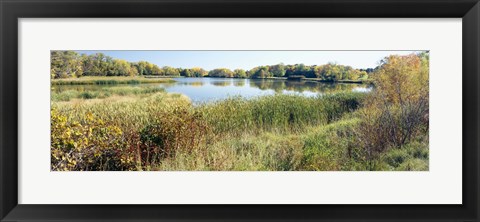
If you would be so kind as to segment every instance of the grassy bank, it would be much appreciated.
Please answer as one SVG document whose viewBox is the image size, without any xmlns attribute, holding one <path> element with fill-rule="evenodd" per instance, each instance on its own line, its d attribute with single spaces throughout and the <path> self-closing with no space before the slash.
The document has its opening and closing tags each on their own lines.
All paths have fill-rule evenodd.
<svg viewBox="0 0 480 222">
<path fill-rule="evenodd" d="M 315 97 L 304 97 L 289 95 L 277 95 L 260 97 L 248 100 L 238 97 L 193 107 L 188 98 L 181 95 L 158 92 L 144 95 L 133 100 L 119 100 L 105 99 L 100 103 L 94 103 L 87 100 L 72 102 L 52 102 L 52 170 L 262 170 L 266 171 L 279 170 L 397 170 L 428 169 L 428 150 L 424 140 L 420 139 L 408 149 L 389 150 L 374 160 L 366 158 L 366 151 L 358 146 L 355 133 L 362 120 L 357 117 L 356 112 L 365 96 L 363 93 L 341 93 Z"/>
<path fill-rule="evenodd" d="M 174 82 L 174 80 L 167 78 L 155 78 L 133 77 L 102 77 L 104 76 L 95 77 L 87 76 L 89 77 L 72 78 L 56 79 L 52 79 L 51 82 L 52 85 L 105 85 L 126 84 L 130 84 L 151 83 L 159 83 Z"/>
<path fill-rule="evenodd" d="M 62 101 L 63 102 L 70 101 L 74 99 L 103 99 L 114 96 L 145 96 L 149 95 L 153 93 L 161 92 L 165 92 L 164 89 L 156 86 L 144 87 L 138 87 L 121 86 L 117 87 L 106 87 L 93 90 L 86 90 L 70 89 L 58 92 L 54 91 L 51 92 L 51 102 L 58 102 Z"/>
</svg>

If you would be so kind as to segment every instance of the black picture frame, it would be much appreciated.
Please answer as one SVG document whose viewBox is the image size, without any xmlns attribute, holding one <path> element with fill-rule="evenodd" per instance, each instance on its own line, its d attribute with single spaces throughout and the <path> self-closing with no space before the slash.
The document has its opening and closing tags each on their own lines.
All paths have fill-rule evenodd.
<svg viewBox="0 0 480 222">
<path fill-rule="evenodd" d="M 477 0 L 243 0 L 119 0 L 115 1 L 103 0 L 0 0 L 1 29 L 0 80 L 0 197 L 0 221 L 191 221 L 361 221 L 479 221 L 479 142 L 478 138 L 479 114 L 479 57 L 480 6 Z M 18 18 L 82 18 L 177 17 L 201 17 L 224 18 L 228 17 L 289 18 L 297 17 L 310 18 L 316 17 L 407 18 L 438 18 L 451 17 L 462 18 L 463 70 L 462 76 L 453 76 L 462 79 L 463 126 L 463 204 L 459 205 L 28 205 L 18 204 L 18 161 L 17 157 L 18 137 Z"/>
</svg>

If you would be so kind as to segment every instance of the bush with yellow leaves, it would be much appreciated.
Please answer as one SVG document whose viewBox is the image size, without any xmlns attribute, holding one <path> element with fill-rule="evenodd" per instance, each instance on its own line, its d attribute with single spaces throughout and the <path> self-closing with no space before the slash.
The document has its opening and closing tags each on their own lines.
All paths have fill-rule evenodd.
<svg viewBox="0 0 480 222">
<path fill-rule="evenodd" d="M 82 121 L 71 120 L 65 115 L 60 114 L 55 109 L 51 109 L 51 164 L 52 170 L 59 171 L 78 171 L 101 170 L 128 170 L 133 169 L 135 165 L 133 156 L 123 150 L 125 146 L 120 128 L 111 123 L 107 123 L 97 117 L 93 113 L 88 113 Z"/>
</svg>

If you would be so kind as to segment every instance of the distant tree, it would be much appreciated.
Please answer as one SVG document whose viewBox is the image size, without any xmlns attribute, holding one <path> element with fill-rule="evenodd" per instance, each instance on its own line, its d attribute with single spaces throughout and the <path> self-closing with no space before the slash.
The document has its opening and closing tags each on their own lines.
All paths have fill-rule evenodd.
<svg viewBox="0 0 480 222">
<path fill-rule="evenodd" d="M 296 65 L 295 70 L 295 75 L 305 75 L 305 73 L 309 71 L 308 67 L 306 66 L 303 63 L 301 64 Z"/>
<path fill-rule="evenodd" d="M 162 75 L 167 76 L 179 76 L 180 74 L 179 70 L 175 68 L 169 66 L 165 66 L 163 67 L 162 68 L 162 72 L 161 70 Z"/>
<path fill-rule="evenodd" d="M 324 80 L 330 81 L 345 80 L 351 80 L 364 79 L 368 78 L 368 74 L 366 71 L 359 69 L 355 69 L 350 66 L 339 65 L 335 63 L 328 63 L 328 64 L 317 66 L 314 69 L 314 74 L 316 78 L 320 78 Z"/>
<path fill-rule="evenodd" d="M 314 78 L 315 76 L 313 69 L 313 67 L 307 66 L 303 64 L 295 64 L 293 67 L 293 73 L 291 72 L 287 73 L 290 74 L 287 76 L 296 75 L 301 75 L 310 78 Z"/>
<path fill-rule="evenodd" d="M 147 70 L 148 62 L 144 61 L 139 61 L 138 63 L 134 63 L 135 68 L 136 68 L 139 75 L 150 75 L 147 72 Z"/>
<path fill-rule="evenodd" d="M 188 77 L 192 77 L 193 75 L 191 69 L 183 69 L 180 73 L 181 76 Z"/>
<path fill-rule="evenodd" d="M 61 78 L 76 77 L 80 77 L 83 73 L 83 68 L 81 58 L 79 54 L 74 51 L 51 51 L 51 65 L 50 70 L 51 74 L 51 78 Z"/>
<path fill-rule="evenodd" d="M 105 55 L 102 53 L 98 53 L 87 56 L 81 58 L 83 58 L 82 64 L 83 62 L 83 68 L 85 77 L 86 76 L 99 76 L 114 75 L 113 72 L 113 58 Z"/>
<path fill-rule="evenodd" d="M 207 71 L 203 69 L 198 67 L 194 67 L 194 68 L 187 69 L 183 69 L 180 73 L 181 76 L 190 77 L 202 77 L 208 75 L 208 73 Z"/>
<path fill-rule="evenodd" d="M 270 66 L 269 72 L 275 77 L 282 77 L 284 76 L 286 72 L 285 67 L 283 63 L 281 63 L 276 65 Z"/>
<path fill-rule="evenodd" d="M 369 78 L 370 74 L 375 75 L 381 67 L 379 66 L 374 69 L 354 69 L 349 66 L 345 66 L 334 63 L 330 63 L 323 65 L 316 65 L 308 66 L 304 64 L 285 65 L 282 63 L 269 66 L 258 66 L 248 70 L 237 69 L 233 71 L 225 68 L 217 68 L 209 72 L 201 68 L 197 67 L 187 69 L 177 68 L 169 66 L 160 67 L 152 63 L 146 61 L 130 62 L 120 59 L 115 59 L 102 53 L 97 53 L 89 55 L 83 54 L 81 55 L 74 51 L 51 51 L 51 78 L 64 78 L 84 76 L 125 76 L 148 75 L 178 76 L 195 77 L 202 77 L 208 75 L 212 77 L 239 78 L 260 78 L 279 77 L 297 75 L 301 75 L 310 78 L 318 78 L 329 81 L 366 79 Z M 421 59 L 428 60 L 428 53 L 416 55 Z"/>
<path fill-rule="evenodd" d="M 285 68 L 285 76 L 288 76 L 286 77 L 290 76 L 295 75 L 295 65 L 286 65 Z"/>
<path fill-rule="evenodd" d="M 364 69 L 359 69 L 359 71 L 364 71 L 368 74 L 372 73 L 372 71 L 373 73 L 375 69 L 373 68 L 368 68 Z"/>
<path fill-rule="evenodd" d="M 158 66 L 154 64 L 149 63 L 149 67 L 148 65 L 151 75 L 163 75 L 165 74 L 162 69 Z"/>
<path fill-rule="evenodd" d="M 208 75 L 210 77 L 223 77 L 230 78 L 234 76 L 234 72 L 226 68 L 217 68 L 219 69 L 214 69 L 209 72 Z"/>
<path fill-rule="evenodd" d="M 112 74 L 116 76 L 135 76 L 138 72 L 135 67 L 131 67 L 133 66 L 128 62 L 125 60 L 118 59 L 113 61 L 113 65 Z"/>
<path fill-rule="evenodd" d="M 247 74 L 245 70 L 241 69 L 235 69 L 234 72 L 234 77 L 237 78 L 246 78 L 247 76 Z"/>
<path fill-rule="evenodd" d="M 269 67 L 267 66 L 257 66 L 259 67 L 255 67 L 250 70 L 249 73 L 250 78 L 264 78 L 271 77 L 272 75 L 269 70 Z"/>
</svg>

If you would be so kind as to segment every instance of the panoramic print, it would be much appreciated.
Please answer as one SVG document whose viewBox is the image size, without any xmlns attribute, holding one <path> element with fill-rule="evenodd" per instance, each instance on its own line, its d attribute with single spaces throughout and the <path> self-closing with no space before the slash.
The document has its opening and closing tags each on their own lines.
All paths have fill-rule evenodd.
<svg viewBox="0 0 480 222">
<path fill-rule="evenodd" d="M 429 171 L 429 51 L 154 51 L 92 51 L 51 51 L 51 171 Z"/>
</svg>

